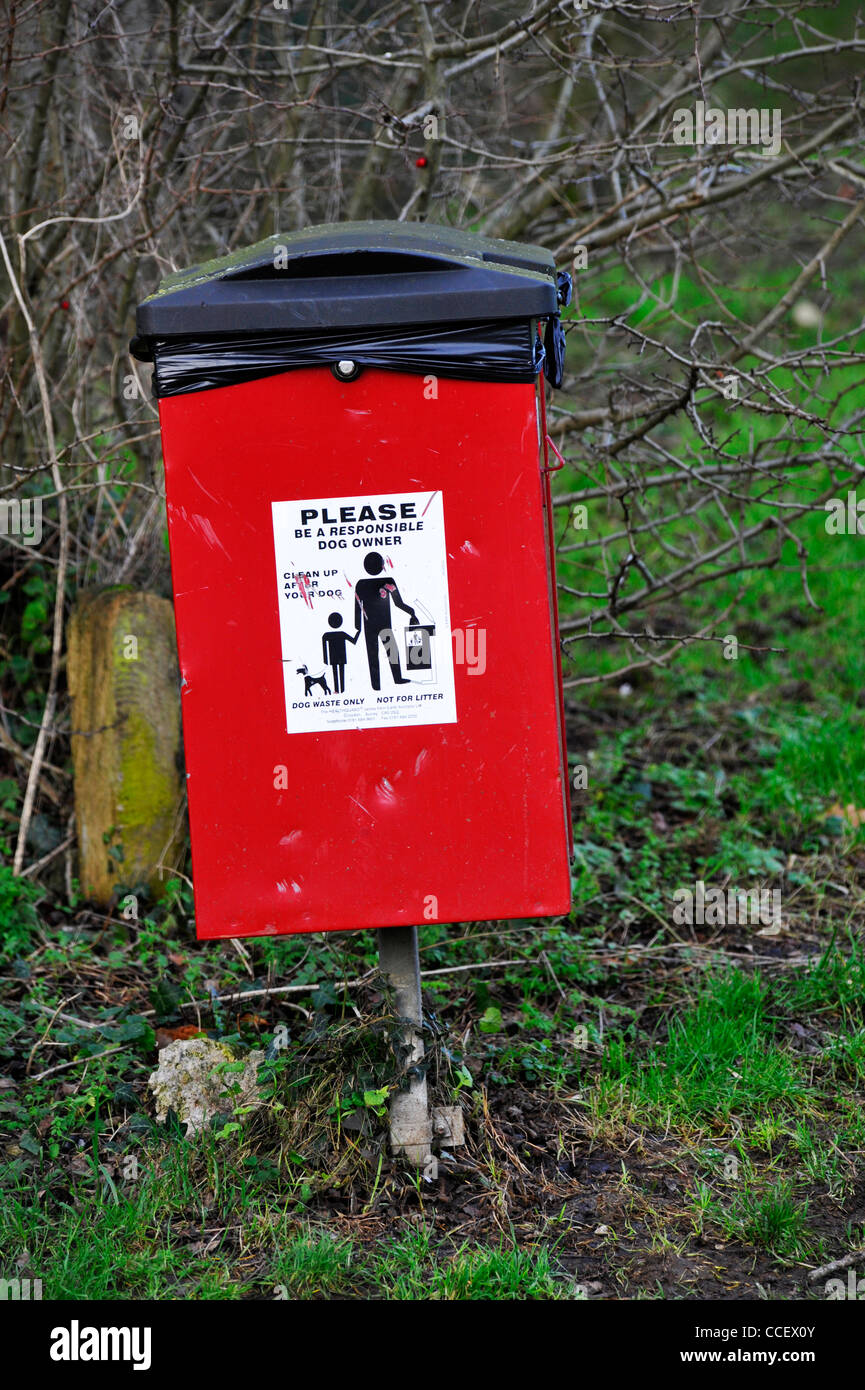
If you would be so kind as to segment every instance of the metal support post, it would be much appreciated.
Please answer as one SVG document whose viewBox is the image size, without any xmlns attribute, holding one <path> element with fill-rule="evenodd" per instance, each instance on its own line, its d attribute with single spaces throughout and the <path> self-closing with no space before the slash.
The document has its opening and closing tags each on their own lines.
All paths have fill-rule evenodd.
<svg viewBox="0 0 865 1390">
<path fill-rule="evenodd" d="M 382 972 L 389 978 L 395 994 L 394 1004 L 397 1015 L 406 1022 L 403 1039 L 408 1051 L 408 1065 L 414 1067 L 423 1061 L 424 1047 L 421 1032 L 422 1012 L 417 930 L 416 926 L 401 926 L 378 930 L 379 956 Z M 393 1152 L 404 1156 L 428 1172 L 435 1163 L 431 1152 L 432 1130 L 425 1076 L 412 1076 L 408 1088 L 394 1093 L 390 1101 L 390 1133 Z"/>
</svg>

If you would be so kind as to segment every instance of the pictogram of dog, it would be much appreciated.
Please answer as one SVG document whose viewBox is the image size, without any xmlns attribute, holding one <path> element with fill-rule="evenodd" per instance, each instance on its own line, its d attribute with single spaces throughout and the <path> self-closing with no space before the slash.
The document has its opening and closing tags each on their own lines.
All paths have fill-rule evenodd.
<svg viewBox="0 0 865 1390">
<path fill-rule="evenodd" d="M 304 676 L 304 698 L 310 697 L 314 686 L 319 685 L 322 689 L 325 695 L 331 695 L 324 672 L 315 676 L 309 674 L 307 666 L 304 665 L 296 669 L 296 674 Z"/>
</svg>

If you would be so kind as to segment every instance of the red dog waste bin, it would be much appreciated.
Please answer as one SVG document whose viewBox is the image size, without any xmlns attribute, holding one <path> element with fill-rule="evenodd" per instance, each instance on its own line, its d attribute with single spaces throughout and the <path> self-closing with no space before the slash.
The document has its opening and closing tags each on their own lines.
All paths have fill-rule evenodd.
<svg viewBox="0 0 865 1390">
<path fill-rule="evenodd" d="M 135 355 L 153 361 L 164 452 L 171 560 L 179 647 L 197 931 L 210 938 L 563 914 L 570 909 L 570 823 L 542 394 L 543 344 L 557 334 L 560 290 L 548 251 L 424 224 L 375 222 L 311 228 L 168 278 L 138 309 Z"/>
</svg>

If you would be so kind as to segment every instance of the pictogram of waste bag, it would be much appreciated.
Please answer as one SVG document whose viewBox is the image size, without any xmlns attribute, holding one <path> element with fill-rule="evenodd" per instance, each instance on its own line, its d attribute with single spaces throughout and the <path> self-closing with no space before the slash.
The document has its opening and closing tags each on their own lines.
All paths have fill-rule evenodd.
<svg viewBox="0 0 865 1390">
<path fill-rule="evenodd" d="M 407 664 L 417 670 L 432 670 L 432 663 L 431 639 L 435 636 L 435 625 L 410 625 L 405 631 L 406 653 Z"/>
<path fill-rule="evenodd" d="M 415 671 L 433 671 L 433 641 L 436 631 L 435 624 L 431 622 L 420 622 L 411 620 L 405 631 L 405 642 L 406 660 L 408 667 Z M 418 602 L 417 607 L 422 607 Z"/>
</svg>

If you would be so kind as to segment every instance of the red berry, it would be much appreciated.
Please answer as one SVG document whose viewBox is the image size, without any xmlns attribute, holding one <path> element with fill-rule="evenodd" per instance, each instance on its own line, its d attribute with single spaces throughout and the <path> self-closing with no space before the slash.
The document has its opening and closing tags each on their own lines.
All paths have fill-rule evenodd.
<svg viewBox="0 0 865 1390">
<path fill-rule="evenodd" d="M 421 169 L 427 167 L 428 162 L 426 156 L 420 156 L 416 161 L 416 167 Z"/>
<path fill-rule="evenodd" d="M 68 300 L 65 299 L 61 301 L 61 305 L 60 307 L 64 310 L 68 310 L 70 306 Z"/>
</svg>

